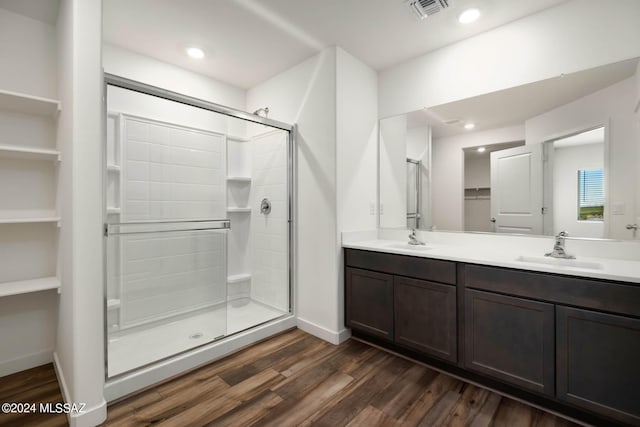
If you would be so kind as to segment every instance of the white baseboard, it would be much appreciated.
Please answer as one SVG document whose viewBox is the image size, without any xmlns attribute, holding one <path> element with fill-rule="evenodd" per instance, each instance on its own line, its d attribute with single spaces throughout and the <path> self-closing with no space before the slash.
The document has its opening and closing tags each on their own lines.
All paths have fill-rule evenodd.
<svg viewBox="0 0 640 427">
<path fill-rule="evenodd" d="M 94 427 L 102 424 L 106 420 L 107 414 L 107 402 L 103 399 L 99 404 L 89 408 L 85 408 L 84 412 L 76 414 L 71 414 L 68 418 L 70 427 Z"/>
<path fill-rule="evenodd" d="M 298 317 L 297 320 L 297 324 L 298 328 L 308 333 L 333 344 L 337 345 L 349 339 L 351 335 L 350 330 L 346 329 L 343 329 L 339 331 L 333 331 L 309 321 Z"/>
<path fill-rule="evenodd" d="M 50 363 L 53 361 L 53 349 L 48 349 L 29 354 L 13 359 L 4 361 L 0 361 L 0 377 L 1 377 Z"/>
<path fill-rule="evenodd" d="M 107 412 L 107 403 L 103 398 L 100 403 L 89 408 L 85 407 L 83 413 L 71 414 L 67 416 L 70 427 L 93 427 L 101 424 L 106 420 Z M 63 398 L 64 402 L 69 403 L 84 403 L 82 402 L 73 402 L 71 398 L 63 370 L 57 353 L 53 352 L 53 361 L 54 367 Z"/>
<path fill-rule="evenodd" d="M 68 388 L 63 369 L 58 356 L 57 352 L 53 351 L 53 362 L 54 368 L 58 381 L 63 399 L 66 402 L 70 402 L 70 397 Z"/>
</svg>

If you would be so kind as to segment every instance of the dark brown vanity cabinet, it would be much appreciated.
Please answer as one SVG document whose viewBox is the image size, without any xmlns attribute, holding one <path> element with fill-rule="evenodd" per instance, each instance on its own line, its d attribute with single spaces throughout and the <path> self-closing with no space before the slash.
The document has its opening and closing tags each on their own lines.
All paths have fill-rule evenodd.
<svg viewBox="0 0 640 427">
<path fill-rule="evenodd" d="M 346 325 L 353 329 L 388 341 L 400 346 L 455 363 L 457 358 L 456 291 L 455 282 L 456 274 L 454 262 L 347 249 L 345 256 L 346 271 L 345 278 L 345 305 Z"/>
<path fill-rule="evenodd" d="M 554 306 L 551 304 L 474 290 L 465 290 L 465 367 L 469 369 L 535 392 L 554 396 L 555 356 Z"/>
<path fill-rule="evenodd" d="M 566 402 L 625 421 L 633 425 L 640 425 L 640 320 L 627 317 L 601 313 L 588 310 L 557 306 L 557 396 Z"/>
<path fill-rule="evenodd" d="M 640 426 L 640 284 L 629 283 L 456 262 L 351 249 L 346 249 L 346 324 L 361 338 L 376 337 L 386 341 L 391 349 L 426 361 L 456 374 L 497 388 L 504 387 L 506 392 L 599 425 L 614 422 Z"/>
<path fill-rule="evenodd" d="M 394 294 L 393 283 L 393 276 L 386 274 L 354 268 L 346 268 L 346 325 L 351 328 L 358 329 L 364 332 L 389 341 L 393 341 L 394 331 L 393 320 L 393 298 Z"/>
</svg>

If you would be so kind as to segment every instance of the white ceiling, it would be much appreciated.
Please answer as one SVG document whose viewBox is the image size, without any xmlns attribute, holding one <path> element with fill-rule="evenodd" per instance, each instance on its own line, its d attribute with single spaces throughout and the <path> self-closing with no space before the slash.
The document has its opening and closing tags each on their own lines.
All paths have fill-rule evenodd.
<svg viewBox="0 0 640 427">
<path fill-rule="evenodd" d="M 246 89 L 279 73 L 315 54 L 325 47 L 335 45 L 339 46 L 374 68 L 379 70 L 559 4 L 567 0 L 452 0 L 452 7 L 421 21 L 416 18 L 405 4 L 405 0 L 104 0 L 104 38 L 106 42 L 176 65 Z M 463 9 L 471 6 L 479 8 L 483 16 L 475 23 L 463 27 L 456 18 Z M 190 44 L 201 45 L 208 54 L 204 60 L 196 61 L 184 56 L 184 47 Z"/>
<path fill-rule="evenodd" d="M 433 107 L 428 109 L 418 110 L 408 114 L 408 128 L 426 125 L 432 126 L 434 137 L 451 136 L 470 132 L 463 128 L 463 124 L 470 121 L 476 125 L 472 132 L 522 124 L 529 119 L 604 88 L 634 75 L 638 60 L 632 59 L 554 78 Z"/>
</svg>

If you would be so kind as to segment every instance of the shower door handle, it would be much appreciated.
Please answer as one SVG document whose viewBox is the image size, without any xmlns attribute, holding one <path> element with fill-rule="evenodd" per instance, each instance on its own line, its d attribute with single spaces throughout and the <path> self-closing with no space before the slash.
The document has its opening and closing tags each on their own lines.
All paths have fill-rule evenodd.
<svg viewBox="0 0 640 427">
<path fill-rule="evenodd" d="M 220 220 L 208 220 L 186 221 L 149 221 L 143 222 L 113 223 L 104 225 L 104 234 L 107 238 L 112 235 L 139 234 L 166 232 L 200 231 L 213 230 L 221 230 L 230 229 L 231 225 L 228 219 Z"/>
</svg>

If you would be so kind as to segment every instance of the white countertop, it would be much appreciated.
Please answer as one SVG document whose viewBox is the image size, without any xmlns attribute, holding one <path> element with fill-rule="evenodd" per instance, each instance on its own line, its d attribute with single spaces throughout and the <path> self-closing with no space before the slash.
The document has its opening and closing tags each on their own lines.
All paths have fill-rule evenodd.
<svg viewBox="0 0 640 427">
<path fill-rule="evenodd" d="M 520 252 L 510 248 L 501 250 L 495 247 L 479 247 L 475 245 L 469 245 L 437 243 L 426 242 L 425 246 L 414 249 L 407 244 L 404 249 L 405 241 L 375 239 L 377 240 L 368 240 L 343 242 L 342 246 L 348 248 L 437 259 L 518 269 L 567 275 L 636 283 L 640 283 L 640 261 L 605 258 L 578 256 L 573 265 L 549 265 L 544 263 L 555 261 L 544 257 L 544 253 L 534 252 L 524 249 Z M 527 262 L 518 260 L 519 257 L 530 257 L 537 262 Z M 589 266 L 597 268 L 587 268 L 583 266 Z M 566 264 L 573 264 L 569 260 Z"/>
</svg>

